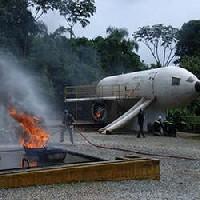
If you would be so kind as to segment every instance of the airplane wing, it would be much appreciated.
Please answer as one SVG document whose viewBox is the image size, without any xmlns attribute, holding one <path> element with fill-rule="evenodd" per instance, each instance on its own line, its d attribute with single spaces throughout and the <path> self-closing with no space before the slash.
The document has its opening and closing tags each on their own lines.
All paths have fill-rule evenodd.
<svg viewBox="0 0 200 200">
<path fill-rule="evenodd" d="M 96 97 L 80 98 L 65 98 L 65 102 L 64 100 L 65 103 L 70 102 L 78 102 L 89 101 L 104 100 L 109 100 L 107 101 L 111 100 L 109 101 L 120 99 L 120 100 L 123 99 L 127 99 L 125 100 L 130 99 L 136 99 L 139 97 L 126 97 L 112 96 L 108 96 L 106 97 Z"/>
<path fill-rule="evenodd" d="M 110 124 L 109 124 L 105 127 L 99 130 L 100 133 L 106 134 L 106 132 L 111 132 L 116 129 L 121 128 L 126 124 L 132 119 L 137 116 L 141 108 L 143 111 L 146 108 L 153 102 L 154 98 L 150 99 L 141 98 L 137 103 L 121 116 L 115 120 Z"/>
</svg>

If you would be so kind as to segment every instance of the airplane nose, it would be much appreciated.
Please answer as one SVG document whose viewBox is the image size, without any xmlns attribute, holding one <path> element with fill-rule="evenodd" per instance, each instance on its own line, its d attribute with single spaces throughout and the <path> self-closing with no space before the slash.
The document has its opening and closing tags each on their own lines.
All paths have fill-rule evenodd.
<svg viewBox="0 0 200 200">
<path fill-rule="evenodd" d="M 200 92 L 200 81 L 197 81 L 195 85 L 195 88 L 196 92 Z"/>
</svg>

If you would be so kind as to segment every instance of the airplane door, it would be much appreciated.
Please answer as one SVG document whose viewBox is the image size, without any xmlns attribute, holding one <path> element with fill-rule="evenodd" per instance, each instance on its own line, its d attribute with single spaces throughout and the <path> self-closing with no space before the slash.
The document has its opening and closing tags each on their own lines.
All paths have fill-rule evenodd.
<svg viewBox="0 0 200 200">
<path fill-rule="evenodd" d="M 147 74 L 142 77 L 141 77 L 140 81 L 142 96 L 147 97 L 153 97 L 154 95 L 154 82 L 157 72 L 151 72 Z"/>
</svg>

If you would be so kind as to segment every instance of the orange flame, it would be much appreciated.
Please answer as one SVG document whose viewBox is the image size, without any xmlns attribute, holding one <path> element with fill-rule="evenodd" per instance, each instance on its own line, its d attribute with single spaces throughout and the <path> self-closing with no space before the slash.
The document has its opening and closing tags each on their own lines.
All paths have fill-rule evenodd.
<svg viewBox="0 0 200 200">
<path fill-rule="evenodd" d="M 37 117 L 26 114 L 23 112 L 17 112 L 17 111 L 14 107 L 10 107 L 8 110 L 10 116 L 18 122 L 19 122 L 24 131 L 24 135 L 20 140 L 20 144 L 24 146 L 26 148 L 44 148 L 46 145 L 48 141 L 49 137 L 48 133 L 40 127 L 39 127 L 38 123 L 38 119 Z"/>
<path fill-rule="evenodd" d="M 96 117 L 99 118 L 101 117 L 101 113 L 100 112 L 96 112 Z"/>
</svg>

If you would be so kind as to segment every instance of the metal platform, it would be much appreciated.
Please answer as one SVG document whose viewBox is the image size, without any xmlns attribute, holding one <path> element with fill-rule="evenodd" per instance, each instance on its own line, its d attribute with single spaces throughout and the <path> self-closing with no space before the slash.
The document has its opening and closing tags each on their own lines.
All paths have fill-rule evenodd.
<svg viewBox="0 0 200 200">
<path fill-rule="evenodd" d="M 137 157 L 133 156 L 121 157 L 114 159 L 116 160 L 108 161 L 102 160 L 99 158 L 86 155 L 79 153 L 72 153 L 71 162 L 69 156 L 65 156 L 69 158 L 68 162 L 62 164 L 45 166 L 41 167 L 36 167 L 28 169 L 8 169 L 0 171 L 0 188 L 11 188 L 24 187 L 38 185 L 43 185 L 56 184 L 77 182 L 90 181 L 109 181 L 132 180 L 141 180 L 145 179 L 158 180 L 160 179 L 160 164 L 159 160 L 155 159 L 150 159 Z"/>
<path fill-rule="evenodd" d="M 95 85 L 90 85 L 70 86 L 65 86 L 64 91 L 64 96 L 65 102 L 88 101 L 101 100 L 108 100 L 133 99 L 140 98 L 135 95 L 133 89 L 127 89 L 127 87 L 119 84 L 116 85 L 101 86 Z"/>
</svg>

